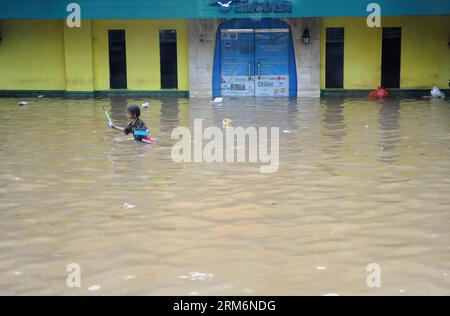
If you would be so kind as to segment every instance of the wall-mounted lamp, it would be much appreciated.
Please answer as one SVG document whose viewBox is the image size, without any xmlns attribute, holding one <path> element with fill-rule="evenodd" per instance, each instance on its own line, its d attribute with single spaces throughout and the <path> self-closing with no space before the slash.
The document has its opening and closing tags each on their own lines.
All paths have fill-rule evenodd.
<svg viewBox="0 0 450 316">
<path fill-rule="evenodd" d="M 199 38 L 200 42 L 204 42 L 204 34 L 202 31 L 199 36 Z"/>
<path fill-rule="evenodd" d="M 303 32 L 302 38 L 303 44 L 308 45 L 310 42 L 310 32 L 308 28 L 305 28 Z"/>
</svg>

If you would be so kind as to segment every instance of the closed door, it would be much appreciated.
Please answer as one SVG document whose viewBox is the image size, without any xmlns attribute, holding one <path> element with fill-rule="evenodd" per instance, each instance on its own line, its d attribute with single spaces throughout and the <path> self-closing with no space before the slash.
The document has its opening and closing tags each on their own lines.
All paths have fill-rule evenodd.
<svg viewBox="0 0 450 316">
<path fill-rule="evenodd" d="M 221 30 L 221 88 L 222 96 L 289 96 L 289 29 L 225 29 Z"/>
<path fill-rule="evenodd" d="M 221 90 L 223 96 L 253 96 L 255 93 L 255 80 L 254 76 L 255 72 L 254 59 L 255 42 L 254 29 L 223 29 L 221 32 Z"/>
<path fill-rule="evenodd" d="M 255 29 L 255 57 L 256 73 L 255 96 L 289 96 L 289 29 Z"/>
<path fill-rule="evenodd" d="M 126 57 L 125 30 L 109 30 L 109 55 L 110 77 L 110 89 L 127 89 L 127 80 Z"/>
</svg>

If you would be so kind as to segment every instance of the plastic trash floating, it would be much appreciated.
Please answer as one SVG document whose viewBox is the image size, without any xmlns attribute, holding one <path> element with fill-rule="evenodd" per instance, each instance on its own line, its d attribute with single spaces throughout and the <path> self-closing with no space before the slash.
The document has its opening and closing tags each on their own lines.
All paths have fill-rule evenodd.
<svg viewBox="0 0 450 316">
<path fill-rule="evenodd" d="M 222 103 L 224 99 L 221 97 L 217 97 L 212 101 L 210 102 L 218 104 L 216 103 Z"/>
<path fill-rule="evenodd" d="M 430 92 L 431 97 L 434 98 L 445 98 L 445 94 L 437 87 L 435 85 Z"/>
<path fill-rule="evenodd" d="M 228 118 L 224 118 L 223 121 L 223 128 L 229 128 L 232 122 L 232 120 Z"/>
<path fill-rule="evenodd" d="M 144 109 L 148 109 L 150 106 L 148 102 L 144 103 L 142 105 L 143 110 Z"/>
<path fill-rule="evenodd" d="M 378 89 L 374 90 L 369 93 L 369 97 L 378 98 L 382 98 L 389 97 L 389 92 L 383 87 L 378 87 Z"/>
<path fill-rule="evenodd" d="M 98 285 L 94 285 L 90 287 L 87 289 L 90 291 L 96 291 L 100 289 L 101 287 Z"/>
<path fill-rule="evenodd" d="M 137 206 L 128 203 L 124 203 L 123 206 L 124 209 L 132 209 L 136 207 Z"/>
<path fill-rule="evenodd" d="M 21 106 L 25 106 L 29 105 L 29 102 L 23 101 L 21 102 L 19 102 L 18 105 Z"/>
</svg>

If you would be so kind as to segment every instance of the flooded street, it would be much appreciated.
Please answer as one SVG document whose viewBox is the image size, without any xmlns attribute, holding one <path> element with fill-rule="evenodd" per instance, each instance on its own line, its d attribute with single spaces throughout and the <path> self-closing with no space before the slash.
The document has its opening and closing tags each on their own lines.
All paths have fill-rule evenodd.
<svg viewBox="0 0 450 316">
<path fill-rule="evenodd" d="M 72 100 L 47 98 L 25 99 L 30 105 L 22 108 L 16 104 L 23 99 L 6 99 L 0 101 L 0 295 L 315 295 L 450 295 L 450 102 L 445 100 L 393 99 L 378 102 L 365 99 L 226 99 L 222 105 L 211 105 L 207 99 L 125 99 Z M 232 119 L 233 126 L 280 126 L 280 165 L 277 173 L 260 174 L 260 163 L 173 163 L 170 150 L 177 141 L 170 139 L 171 131 L 180 125 L 192 128 L 194 119 L 203 119 L 203 127 L 221 126 L 224 118 Z M 119 132 L 109 129 L 102 108 L 106 108 L 118 125 L 126 125 L 126 104 L 141 104 L 147 100 L 151 106 L 140 115 L 159 142 L 152 145 L 135 143 Z M 81 265 L 82 288 L 70 288 L 66 285 L 67 267 L 71 262 Z M 377 263 L 381 268 L 381 288 L 369 288 L 366 283 L 369 263 Z M 126 202 L 137 206 L 127 210 L 121 206 Z"/>
</svg>

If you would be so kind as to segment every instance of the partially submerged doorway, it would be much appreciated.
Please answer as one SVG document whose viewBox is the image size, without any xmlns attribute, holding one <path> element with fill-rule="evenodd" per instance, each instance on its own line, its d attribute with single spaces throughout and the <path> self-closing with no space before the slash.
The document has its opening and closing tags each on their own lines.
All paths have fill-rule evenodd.
<svg viewBox="0 0 450 316">
<path fill-rule="evenodd" d="M 272 19 L 264 19 L 257 21 L 246 19 L 237 19 L 223 22 L 217 30 L 213 80 L 213 96 L 256 96 L 297 97 L 297 79 L 295 57 L 290 27 L 287 23 Z"/>
</svg>

